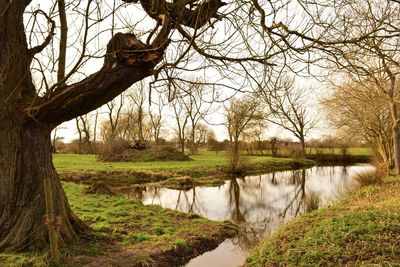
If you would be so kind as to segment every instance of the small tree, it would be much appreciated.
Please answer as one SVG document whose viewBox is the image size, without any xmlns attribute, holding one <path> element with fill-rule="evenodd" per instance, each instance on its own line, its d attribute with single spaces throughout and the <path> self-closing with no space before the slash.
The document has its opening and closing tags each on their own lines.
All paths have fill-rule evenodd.
<svg viewBox="0 0 400 267">
<path fill-rule="evenodd" d="M 78 151 L 79 154 L 84 153 L 88 153 L 93 154 L 94 152 L 92 140 L 92 129 L 90 116 L 89 114 L 85 114 L 85 115 L 77 117 L 75 120 L 76 120 L 76 125 L 79 137 Z M 85 150 L 82 149 L 84 144 L 85 146 Z"/>
<path fill-rule="evenodd" d="M 230 142 L 231 146 L 229 152 L 229 170 L 232 174 L 240 171 L 240 146 L 239 142 L 245 132 L 252 128 L 256 124 L 263 120 L 264 116 L 260 103 L 257 98 L 253 95 L 248 95 L 242 98 L 233 98 L 229 101 L 229 105 L 225 109 L 225 117 L 226 121 L 225 124 L 227 128 Z"/>
<path fill-rule="evenodd" d="M 144 126 L 145 112 L 146 90 L 145 86 L 144 81 L 141 81 L 134 85 L 134 90 L 131 90 L 127 95 L 135 111 L 137 116 L 138 136 L 139 141 L 144 141 Z"/>
<path fill-rule="evenodd" d="M 103 127 L 105 127 L 108 129 L 107 136 L 103 135 L 103 139 L 106 139 L 111 140 L 115 138 L 122 111 L 124 104 L 124 94 L 122 94 L 117 98 L 119 99 L 116 98 L 106 104 L 107 109 L 106 113 L 107 115 L 107 119 L 108 127 L 103 125 Z"/>
<path fill-rule="evenodd" d="M 184 105 L 182 97 L 176 97 L 170 104 L 173 110 L 174 116 L 176 123 L 175 131 L 178 142 L 179 149 L 183 154 L 185 150 L 185 148 L 186 132 L 189 119 L 189 115 L 186 110 Z"/>
<path fill-rule="evenodd" d="M 294 87 L 294 79 L 290 79 L 287 77 L 278 77 L 276 81 L 268 87 L 264 88 L 260 91 L 263 100 L 268 106 L 271 115 L 269 121 L 291 132 L 300 141 L 302 154 L 305 155 L 306 152 L 305 147 L 305 138 L 308 132 L 316 126 L 316 120 L 311 117 L 306 107 L 305 99 L 306 95 L 306 90 Z"/>
</svg>

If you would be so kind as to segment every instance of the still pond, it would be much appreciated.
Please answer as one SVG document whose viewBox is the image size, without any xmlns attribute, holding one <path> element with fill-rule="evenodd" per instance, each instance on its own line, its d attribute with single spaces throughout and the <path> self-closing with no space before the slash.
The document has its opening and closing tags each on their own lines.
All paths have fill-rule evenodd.
<svg viewBox="0 0 400 267">
<path fill-rule="evenodd" d="M 272 234 L 279 226 L 308 211 L 332 204 L 351 189 L 356 187 L 357 183 L 353 178 L 355 174 L 374 169 L 370 164 L 358 164 L 350 166 L 334 166 L 324 167 L 318 166 L 306 169 L 279 172 L 235 178 L 226 181 L 224 185 L 217 187 L 196 187 L 189 190 L 177 190 L 147 186 L 130 189 L 126 193 L 128 197 L 140 200 L 143 204 L 157 204 L 163 207 L 180 211 L 197 213 L 208 219 L 221 221 L 230 220 L 240 226 L 239 235 L 222 243 L 215 249 L 191 260 L 186 266 L 191 267 L 226 267 L 239 266 L 243 264 L 250 251 L 258 242 Z"/>
</svg>

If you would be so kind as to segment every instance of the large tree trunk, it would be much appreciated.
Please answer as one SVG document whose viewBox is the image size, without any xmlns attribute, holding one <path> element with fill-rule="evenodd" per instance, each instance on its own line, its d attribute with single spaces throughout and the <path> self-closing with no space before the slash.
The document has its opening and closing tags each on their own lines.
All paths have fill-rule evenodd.
<svg viewBox="0 0 400 267">
<path fill-rule="evenodd" d="M 76 240 L 79 232 L 86 229 L 85 225 L 73 214 L 52 163 L 50 132 L 53 128 L 61 123 L 83 115 L 109 102 L 136 82 L 154 74 L 154 67 L 162 60 L 165 50 L 169 43 L 168 37 L 172 28 L 165 14 L 170 14 L 173 20 L 189 27 L 197 28 L 209 22 L 211 18 L 217 18 L 217 11 L 222 5 L 221 1 L 217 0 L 201 4 L 194 10 L 186 9 L 171 3 L 164 2 L 155 13 L 149 1 L 141 1 L 145 11 L 151 10 L 151 15 L 158 20 L 160 14 L 164 15 L 163 27 L 149 46 L 143 43 L 132 34 L 116 33 L 108 44 L 103 67 L 97 72 L 78 82 L 71 84 L 64 83 L 52 86 L 44 95 L 38 93 L 32 81 L 31 66 L 32 58 L 49 44 L 54 34 L 54 22 L 49 30 L 49 34 L 41 44 L 34 47 L 29 47 L 26 40 L 24 22 L 24 11 L 31 1 L 27 0 L 12 1 L 8 0 L 0 0 L 0 163 L 0 252 L 7 251 L 26 250 L 30 247 L 38 247 L 47 245 L 47 232 L 43 220 L 45 209 L 43 182 L 44 178 L 49 178 L 52 183 L 54 204 L 56 215 L 62 217 L 62 224 L 60 228 L 59 237 L 61 241 Z"/>
<path fill-rule="evenodd" d="M 1 117 L 2 125 L 0 132 L 0 251 L 8 251 L 27 250 L 30 246 L 39 247 L 47 244 L 47 230 L 44 224 L 44 216 L 46 212 L 43 185 L 43 178 L 51 179 L 56 216 L 62 216 L 62 224 L 60 228 L 60 241 L 66 241 L 75 240 L 79 231 L 85 231 L 85 225 L 72 213 L 66 197 L 52 163 L 50 129 L 42 128 L 32 121 L 27 122 L 18 117 L 10 118 Z M 2 110 L 1 114 L 6 114 Z"/>
</svg>

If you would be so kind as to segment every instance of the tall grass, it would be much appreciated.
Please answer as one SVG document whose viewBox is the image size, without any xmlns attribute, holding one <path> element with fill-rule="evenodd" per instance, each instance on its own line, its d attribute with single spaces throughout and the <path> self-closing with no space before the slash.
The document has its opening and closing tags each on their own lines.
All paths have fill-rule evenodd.
<svg viewBox="0 0 400 267">
<path fill-rule="evenodd" d="M 384 180 L 384 179 L 387 175 L 387 171 L 381 166 L 377 166 L 374 170 L 370 171 L 366 171 L 355 174 L 354 179 L 359 183 L 361 187 L 378 184 L 382 184 Z"/>
<path fill-rule="evenodd" d="M 306 212 L 310 212 L 316 210 L 320 207 L 321 201 L 321 200 L 320 196 L 318 192 L 311 192 L 306 196 L 304 204 L 304 207 Z"/>
</svg>

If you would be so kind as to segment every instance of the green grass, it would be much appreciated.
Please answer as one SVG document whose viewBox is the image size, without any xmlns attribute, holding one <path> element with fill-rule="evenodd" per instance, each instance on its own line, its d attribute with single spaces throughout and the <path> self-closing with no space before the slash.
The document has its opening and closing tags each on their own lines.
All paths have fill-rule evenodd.
<svg viewBox="0 0 400 267">
<path fill-rule="evenodd" d="M 201 154 L 190 156 L 194 160 L 190 161 L 176 161 L 142 162 L 101 162 L 97 160 L 95 155 L 63 154 L 53 154 L 53 161 L 58 172 L 87 171 L 124 170 L 133 170 L 140 171 L 144 170 L 163 171 L 173 171 L 177 172 L 182 171 L 184 172 L 196 170 L 225 168 L 227 165 L 227 158 L 224 153 L 217 154 L 214 152 L 202 151 Z M 277 167 L 280 165 L 288 165 L 292 162 L 291 159 L 279 158 L 275 158 L 264 156 L 244 156 L 246 162 L 250 167 L 255 166 L 269 165 L 272 167 Z"/>
<path fill-rule="evenodd" d="M 178 189 L 190 188 L 194 185 L 199 186 L 217 186 L 223 184 L 229 173 L 227 173 L 227 158 L 224 153 L 217 154 L 214 152 L 202 151 L 198 154 L 190 157 L 194 160 L 189 161 L 129 162 L 102 162 L 97 160 L 95 155 L 61 154 L 54 154 L 53 156 L 56 169 L 61 174 L 61 178 L 66 181 L 80 181 L 86 183 L 92 183 L 97 181 L 101 181 L 113 186 L 124 186 L 139 183 L 158 183 L 162 186 Z M 243 156 L 246 166 L 244 174 L 257 173 L 291 169 L 294 167 L 310 166 L 314 165 L 314 161 L 310 160 L 302 160 L 294 162 L 291 158 L 276 158 L 264 156 Z"/>
<path fill-rule="evenodd" d="M 396 178 L 381 185 L 363 187 L 333 207 L 323 209 L 304 215 L 283 227 L 275 234 L 258 246 L 247 260 L 245 266 L 335 266 L 339 265 L 354 266 L 400 266 L 400 179 Z"/>
<path fill-rule="evenodd" d="M 85 194 L 83 185 L 72 183 L 63 183 L 63 185 L 74 213 L 89 224 L 92 231 L 88 236 L 91 242 L 78 244 L 73 244 L 62 250 L 62 266 L 80 266 L 86 263 L 95 261 L 100 262 L 98 266 L 105 266 L 109 260 L 113 259 L 122 266 L 128 266 L 134 262 L 148 260 L 152 253 L 174 249 L 178 246 L 182 249 L 189 249 L 190 241 L 202 238 L 212 239 L 217 235 L 233 236 L 237 231 L 230 223 L 214 222 L 204 219 L 195 214 L 188 214 L 162 208 L 155 205 L 144 206 L 138 202 L 128 199 L 121 195 L 113 196 Z M 48 266 L 47 256 L 39 253 L 0 254 L 0 266 Z"/>
</svg>

